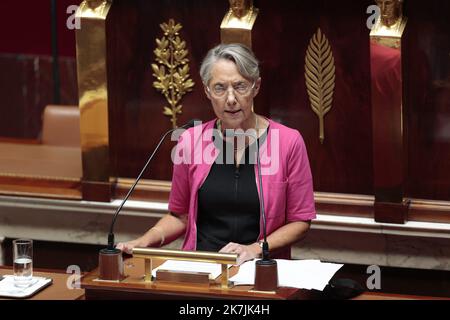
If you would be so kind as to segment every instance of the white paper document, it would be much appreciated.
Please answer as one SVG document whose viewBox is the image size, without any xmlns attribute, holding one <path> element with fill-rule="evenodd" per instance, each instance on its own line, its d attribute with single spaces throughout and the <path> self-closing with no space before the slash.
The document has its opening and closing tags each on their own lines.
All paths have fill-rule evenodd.
<svg viewBox="0 0 450 320">
<path fill-rule="evenodd" d="M 334 275 L 344 264 L 323 263 L 319 260 L 288 260 L 276 259 L 278 267 L 278 278 L 280 287 L 291 287 L 311 290 L 313 289 L 323 291 L 329 281 Z M 248 261 L 240 266 L 239 271 L 234 277 L 230 278 L 230 281 L 233 281 L 235 285 L 254 285 L 255 271 L 255 260 Z"/>
<path fill-rule="evenodd" d="M 30 284 L 26 287 L 16 287 L 14 283 L 14 276 L 10 275 L 5 275 L 3 280 L 0 281 L 0 296 L 4 297 L 23 298 L 30 297 L 35 293 L 51 283 L 53 279 L 41 277 L 32 277 Z"/>
<path fill-rule="evenodd" d="M 152 270 L 152 276 L 156 278 L 156 272 L 158 269 L 179 272 L 201 272 L 210 274 L 209 278 L 212 280 L 216 279 L 221 273 L 221 264 L 212 263 L 198 262 L 187 261 L 167 260 L 162 264 L 158 267 Z"/>
</svg>

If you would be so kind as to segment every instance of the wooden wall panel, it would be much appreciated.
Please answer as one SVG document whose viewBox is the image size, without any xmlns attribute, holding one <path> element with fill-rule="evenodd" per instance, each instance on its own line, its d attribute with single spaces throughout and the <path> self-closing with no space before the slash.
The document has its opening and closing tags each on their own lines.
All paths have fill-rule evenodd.
<svg viewBox="0 0 450 320">
<path fill-rule="evenodd" d="M 372 166 L 370 88 L 368 33 L 365 11 L 370 1 L 283 1 L 279 2 L 261 1 L 261 19 L 255 29 L 255 51 L 262 61 L 263 87 L 257 102 L 270 117 L 300 131 L 304 138 L 307 146 L 314 179 L 314 189 L 318 191 L 368 194 L 372 194 Z M 334 55 L 336 67 L 336 85 L 332 110 L 325 117 L 325 140 L 323 146 L 319 140 L 319 120 L 311 108 L 306 90 L 304 73 L 305 53 L 310 40 L 319 27 L 329 40 Z"/>
<path fill-rule="evenodd" d="M 255 103 L 256 111 L 299 130 L 305 139 L 313 173 L 315 191 L 373 195 L 372 127 L 370 89 L 369 31 L 366 26 L 366 7 L 374 2 L 370 0 L 271 1 L 261 0 L 254 3 L 261 9 L 253 30 L 253 49 L 261 61 L 263 84 Z M 194 91 L 183 98 L 183 114 L 179 119 L 179 125 L 195 117 L 205 121 L 214 117 L 210 104 L 204 95 L 198 73 L 199 65 L 207 50 L 220 42 L 219 26 L 228 6 L 228 1 L 186 0 L 115 0 L 108 24 L 108 66 L 111 172 L 114 177 L 135 178 L 158 141 L 162 133 L 171 128 L 170 120 L 161 113 L 166 99 L 151 86 L 154 80 L 150 66 L 154 59 L 155 39 L 162 35 L 159 24 L 173 18 L 184 26 L 179 35 L 187 42 L 192 78 L 196 84 Z M 405 158 L 405 195 L 409 197 L 439 200 L 450 200 L 450 76 L 450 25 L 448 21 L 450 2 L 446 0 L 407 0 L 405 4 L 405 13 L 409 19 L 404 47 L 405 115 L 403 121 L 407 151 Z M 40 132 L 40 111 L 52 98 L 51 61 L 47 57 L 39 57 L 39 69 L 36 74 L 36 56 L 1 55 L 0 93 L 3 97 L 0 135 L 35 138 Z M 305 87 L 304 60 L 308 42 L 319 26 L 329 40 L 336 63 L 336 85 L 333 108 L 325 118 L 325 141 L 322 146 L 319 141 L 319 120 L 310 107 Z M 172 167 L 169 155 L 174 144 L 167 141 L 143 178 L 170 181 Z M 62 61 L 63 104 L 76 104 L 76 72 L 73 58 Z"/>
<path fill-rule="evenodd" d="M 371 135 L 368 34 L 365 11 L 370 1 L 344 1 L 296 2 L 284 0 L 280 1 L 261 1 L 257 4 L 261 10 L 254 27 L 254 50 L 262 64 L 262 90 L 255 103 L 255 109 L 260 113 L 301 131 L 308 148 L 316 189 L 321 191 L 370 194 L 372 190 Z M 110 72 L 110 91 L 120 96 L 111 109 L 111 150 L 118 176 L 125 177 L 135 177 L 164 130 L 170 129 L 170 120 L 161 114 L 166 100 L 151 86 L 154 80 L 150 66 L 154 58 L 155 38 L 162 36 L 158 24 L 172 17 L 183 25 L 180 35 L 187 43 L 190 55 L 191 76 L 196 84 L 193 92 L 185 96 L 180 124 L 194 118 L 209 120 L 213 115 L 209 102 L 204 95 L 198 73 L 200 63 L 207 50 L 220 42 L 219 26 L 228 6 L 227 1 L 117 1 L 114 10 L 122 10 L 112 41 L 119 43 L 124 38 L 128 38 L 132 46 L 116 45 L 121 51 L 120 66 L 111 58 L 112 70 L 116 71 L 123 66 L 123 73 Z M 326 139 L 323 146 L 319 141 L 318 119 L 310 108 L 305 87 L 304 72 L 304 61 L 307 45 L 319 26 L 327 36 L 333 48 L 337 67 L 336 90 L 334 107 L 325 120 Z M 173 144 L 166 143 L 156 158 L 145 178 L 163 180 L 169 180 L 171 176 L 171 165 L 169 155 Z M 124 14 L 125 2 L 131 5 L 130 13 Z"/>
<path fill-rule="evenodd" d="M 28 55 L 6 54 L 0 54 L 0 95 L 2 99 L 0 103 L 0 137 L 10 137 L 17 138 L 36 139 L 40 137 L 42 126 L 42 114 L 45 106 L 53 103 L 52 59 L 48 56 Z M 69 57 L 59 57 L 61 105 L 77 105 L 78 103 L 76 64 L 75 58 Z"/>
<path fill-rule="evenodd" d="M 110 41 L 109 46 L 118 50 L 109 50 L 108 61 L 109 90 L 114 93 L 110 107 L 111 157 L 115 172 L 121 177 L 135 177 L 164 132 L 171 128 L 170 119 L 162 114 L 163 108 L 167 104 L 163 96 L 152 87 L 154 79 L 152 75 L 151 64 L 154 60 L 155 39 L 163 37 L 159 24 L 172 18 L 183 25 L 180 35 L 187 43 L 191 69 L 190 74 L 196 85 L 194 91 L 186 95 L 182 101 L 183 113 L 179 118 L 180 125 L 193 118 L 207 120 L 213 118 L 213 113 L 203 92 L 198 71 L 199 65 L 207 48 L 219 43 L 219 30 L 211 27 L 213 25 L 220 25 L 221 15 L 226 10 L 227 4 L 220 6 L 219 2 L 190 1 L 122 1 L 115 1 L 110 22 L 112 31 L 108 36 Z M 169 141 L 164 144 L 144 177 L 153 179 L 170 180 L 172 167 L 169 154 L 174 144 Z"/>
<path fill-rule="evenodd" d="M 2 0 L 0 3 L 0 10 L 3 14 L 0 20 L 0 52 L 4 53 L 34 55 L 46 55 L 50 56 L 52 54 L 51 39 L 51 5 L 52 1 L 27 1 L 25 9 L 23 2 L 12 0 Z M 75 57 L 75 31 L 67 28 L 66 23 L 70 15 L 66 10 L 73 5 L 78 5 L 83 1 L 79 0 L 59 0 L 54 2 L 56 3 L 58 50 L 59 56 Z"/>
<path fill-rule="evenodd" d="M 407 6 L 409 37 L 405 48 L 406 58 L 404 67 L 406 74 L 406 105 L 408 113 L 405 123 L 408 131 L 408 156 L 409 162 L 406 187 L 407 196 L 422 199 L 450 200 L 450 38 L 450 25 L 449 20 L 450 2 L 443 0 L 434 0 L 432 1 L 408 1 Z"/>
</svg>

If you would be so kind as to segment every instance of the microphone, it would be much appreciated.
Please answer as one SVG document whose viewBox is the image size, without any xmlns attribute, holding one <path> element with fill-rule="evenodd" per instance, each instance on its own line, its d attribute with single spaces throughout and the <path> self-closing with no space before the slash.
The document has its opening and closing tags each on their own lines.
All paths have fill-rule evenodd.
<svg viewBox="0 0 450 320">
<path fill-rule="evenodd" d="M 258 138 L 256 134 L 252 132 L 237 132 L 231 129 L 226 129 L 224 133 L 224 137 L 232 137 L 243 136 L 255 138 L 256 150 L 256 154 L 258 177 L 259 190 L 260 210 L 263 222 L 263 231 L 262 254 L 262 259 L 255 262 L 255 290 L 260 291 L 273 291 L 277 289 L 278 285 L 277 261 L 269 258 L 269 245 L 267 241 L 267 228 L 266 226 L 267 222 L 265 212 L 261 169 Z"/>
<path fill-rule="evenodd" d="M 179 128 L 175 128 L 168 131 L 163 135 L 153 152 L 148 159 L 146 163 L 132 186 L 129 190 L 126 196 L 116 211 L 111 224 L 110 229 L 108 236 L 108 250 L 114 250 L 114 234 L 113 232 L 115 223 L 119 213 L 126 202 L 134 190 L 139 181 L 156 153 L 160 147 L 165 138 L 171 133 L 176 130 L 181 129 L 188 129 L 194 126 L 196 121 L 197 122 L 201 121 L 197 119 L 193 119 L 184 125 Z"/>
<path fill-rule="evenodd" d="M 162 137 L 141 171 L 132 186 L 116 211 L 112 220 L 108 235 L 108 243 L 107 248 L 100 250 L 99 264 L 100 274 L 100 279 L 105 280 L 121 280 L 121 251 L 115 248 L 114 242 L 115 244 L 114 228 L 118 215 L 126 202 L 131 195 L 151 161 L 156 153 L 159 149 L 162 143 L 167 136 L 176 130 L 181 129 L 187 129 L 193 127 L 198 123 L 201 123 L 201 120 L 193 119 L 181 127 L 172 129 L 166 132 Z"/>
</svg>

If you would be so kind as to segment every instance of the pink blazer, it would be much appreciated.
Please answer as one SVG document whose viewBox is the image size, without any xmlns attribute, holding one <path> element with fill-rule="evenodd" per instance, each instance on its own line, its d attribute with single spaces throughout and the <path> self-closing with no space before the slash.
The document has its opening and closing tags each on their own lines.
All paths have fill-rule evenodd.
<svg viewBox="0 0 450 320">
<path fill-rule="evenodd" d="M 299 132 L 269 119 L 270 124 L 267 137 L 260 148 L 260 153 L 262 169 L 262 181 L 264 197 L 264 205 L 267 221 L 267 235 L 288 223 L 296 221 L 308 221 L 316 218 L 313 191 L 313 184 L 306 147 Z M 172 157 L 174 164 L 171 190 L 169 200 L 169 211 L 179 214 L 188 214 L 187 225 L 183 246 L 183 250 L 196 250 L 197 230 L 196 226 L 198 201 L 198 191 L 207 177 L 212 166 L 219 152 L 213 144 L 213 132 L 215 119 L 187 130 L 182 134 Z M 273 258 L 290 259 L 290 246 L 276 252 L 270 253 Z M 258 240 L 263 238 L 263 225 L 261 216 L 260 223 L 260 232 Z M 257 167 L 255 163 L 255 176 L 258 180 Z M 259 185 L 257 180 L 256 183 L 259 191 Z"/>
</svg>

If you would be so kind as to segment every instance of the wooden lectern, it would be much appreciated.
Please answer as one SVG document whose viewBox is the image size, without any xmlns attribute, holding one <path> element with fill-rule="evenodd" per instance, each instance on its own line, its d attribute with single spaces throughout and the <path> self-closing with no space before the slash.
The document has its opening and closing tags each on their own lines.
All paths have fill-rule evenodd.
<svg viewBox="0 0 450 320">
<path fill-rule="evenodd" d="M 277 300 L 298 299 L 308 299 L 309 295 L 308 290 L 302 290 L 294 288 L 279 288 L 275 293 L 256 292 L 252 290 L 254 286 L 231 286 L 225 289 L 222 285 L 222 275 L 218 277 L 215 281 L 210 281 L 209 286 L 202 283 L 172 282 L 158 280 L 150 282 L 145 282 L 145 259 L 134 257 L 124 261 L 124 271 L 126 278 L 120 282 L 104 281 L 98 281 L 99 274 L 97 269 L 89 273 L 82 278 L 81 286 L 85 291 L 85 298 L 88 300 L 108 300 L 115 299 L 126 300 L 130 299 L 141 300 L 164 299 L 256 299 L 273 299 Z M 152 263 L 154 268 L 166 261 L 161 259 L 153 259 Z M 238 267 L 232 267 L 229 271 L 230 276 L 236 275 Z"/>
</svg>

